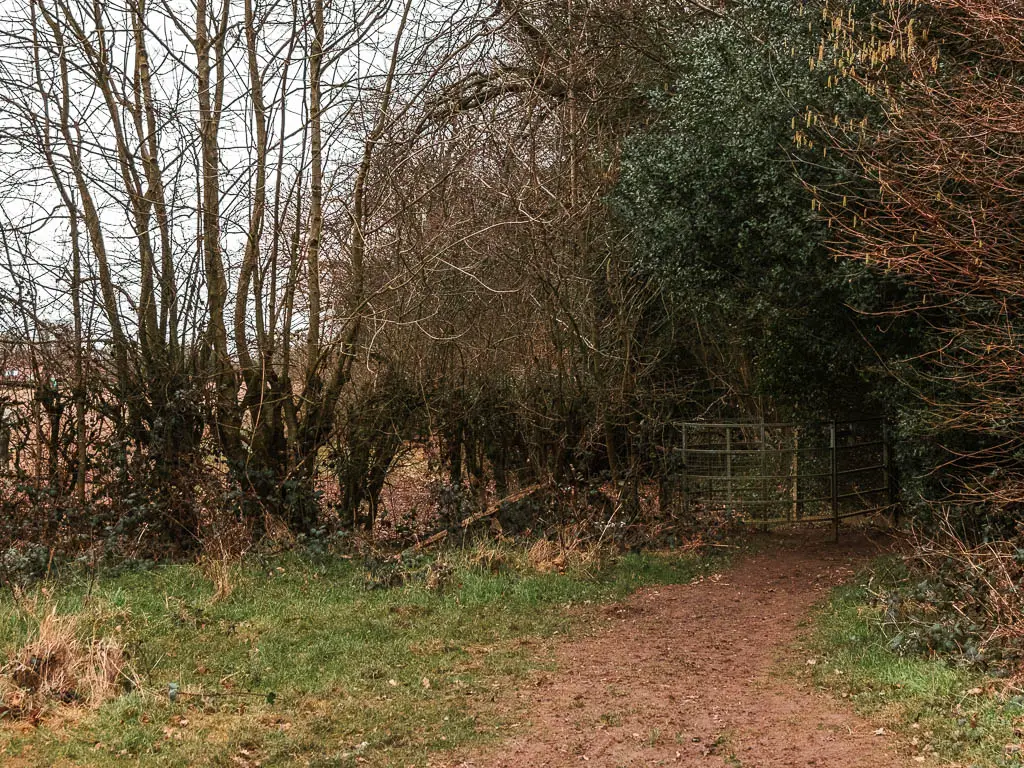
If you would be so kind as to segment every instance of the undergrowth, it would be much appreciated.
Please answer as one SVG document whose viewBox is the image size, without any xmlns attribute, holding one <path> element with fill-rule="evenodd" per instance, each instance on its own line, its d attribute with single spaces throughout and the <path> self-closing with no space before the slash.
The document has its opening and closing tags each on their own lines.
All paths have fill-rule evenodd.
<svg viewBox="0 0 1024 768">
<path fill-rule="evenodd" d="M 851 701 L 855 707 L 900 736 L 915 763 L 933 763 L 936 758 L 978 768 L 1006 768 L 1024 765 L 1021 752 L 1024 723 L 1024 694 L 1010 682 L 983 675 L 978 668 L 934 654 L 913 652 L 887 629 L 887 604 L 877 597 L 908 576 L 901 563 L 893 559 L 882 559 L 853 584 L 837 588 L 813 621 L 807 663 L 800 671 L 817 685 Z"/>
<path fill-rule="evenodd" d="M 87 634 L 86 615 L 61 614 L 48 598 L 35 595 L 31 598 L 16 600 L 14 622 L 25 627 L 23 644 L 9 652 L 7 662 L 0 667 L 0 717 L 35 722 L 57 705 L 99 706 L 132 686 L 133 678 L 123 648 L 119 642 L 110 638 Z"/>
<path fill-rule="evenodd" d="M 295 554 L 239 561 L 227 573 L 201 565 L 169 565 L 92 580 L 42 584 L 37 589 L 54 617 L 67 617 L 80 643 L 102 642 L 123 650 L 132 682 L 115 697 L 56 709 L 33 725 L 6 717 L 0 733 L 0 764 L 7 766 L 174 766 L 266 766 L 425 765 L 429 753 L 493 737 L 503 728 L 502 713 L 490 702 L 539 664 L 546 664 L 545 641 L 590 620 L 586 604 L 621 598 L 643 584 L 690 581 L 708 562 L 694 555 L 629 554 L 613 560 L 580 558 L 551 562 L 542 553 L 488 545 L 400 564 L 401 577 L 382 577 L 384 565 L 332 557 L 311 558 Z M 14 660 L 33 642 L 38 624 L 11 597 L 0 605 L 0 650 Z"/>
</svg>

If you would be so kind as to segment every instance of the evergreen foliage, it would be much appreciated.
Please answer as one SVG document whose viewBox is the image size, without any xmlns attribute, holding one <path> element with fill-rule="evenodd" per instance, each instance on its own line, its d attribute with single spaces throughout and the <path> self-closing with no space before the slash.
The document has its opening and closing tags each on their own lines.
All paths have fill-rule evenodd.
<svg viewBox="0 0 1024 768">
<path fill-rule="evenodd" d="M 809 185 L 830 184 L 845 174 L 844 167 L 815 146 L 795 151 L 790 137 L 796 116 L 812 104 L 816 109 L 869 108 L 856 88 L 835 89 L 825 72 L 807 68 L 821 34 L 794 3 L 780 0 L 727 19 L 709 17 L 679 39 L 676 49 L 676 79 L 652 100 L 657 119 L 628 145 L 614 204 L 624 225 L 632 230 L 637 272 L 655 277 L 662 284 L 665 310 L 674 338 L 702 361 L 732 411 L 758 410 L 765 399 L 791 413 L 820 415 L 880 409 L 877 373 L 884 324 L 857 309 L 877 308 L 880 298 L 901 288 L 857 264 L 838 263 L 829 256 L 829 229 L 814 207 Z"/>
</svg>

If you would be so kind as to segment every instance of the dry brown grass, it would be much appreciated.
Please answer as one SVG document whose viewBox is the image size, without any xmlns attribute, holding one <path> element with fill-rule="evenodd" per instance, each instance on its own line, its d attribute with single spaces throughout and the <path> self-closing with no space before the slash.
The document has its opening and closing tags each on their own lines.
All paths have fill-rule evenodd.
<svg viewBox="0 0 1024 768">
<path fill-rule="evenodd" d="M 551 530 L 547 537 L 535 539 L 527 548 L 520 543 L 477 536 L 463 553 L 463 561 L 467 566 L 483 572 L 500 573 L 504 571 L 544 573 L 563 573 L 569 571 L 593 573 L 605 566 L 615 553 L 612 545 L 588 534 L 584 524 L 574 524 Z"/>
<path fill-rule="evenodd" d="M 575 526 L 569 526 L 558 531 L 556 538 L 539 538 L 527 551 L 527 560 L 531 568 L 540 573 L 563 572 L 568 569 L 579 570 L 599 569 L 603 563 L 606 552 L 599 543 L 583 535 L 581 529 Z"/>
<path fill-rule="evenodd" d="M 509 566 L 510 554 L 507 549 L 488 541 L 477 544 L 468 554 L 466 560 L 469 566 L 486 572 L 498 573 Z"/>
<path fill-rule="evenodd" d="M 214 590 L 211 601 L 216 602 L 229 596 L 234 590 L 233 570 L 237 561 L 234 557 L 204 553 L 200 558 L 197 565 L 204 576 L 212 583 Z"/>
<path fill-rule="evenodd" d="M 114 639 L 83 635 L 79 617 L 60 614 L 54 604 L 38 601 L 24 602 L 20 607 L 33 625 L 27 643 L 9 655 L 7 663 L 0 670 L 0 714 L 13 718 L 37 719 L 57 706 L 81 706 L 94 708 L 120 694 L 134 679 L 123 647 Z"/>
<path fill-rule="evenodd" d="M 253 547 L 256 538 L 252 521 L 241 516 L 217 503 L 217 497 L 213 496 L 211 501 L 202 496 L 200 555 L 197 564 L 202 574 L 213 583 L 214 591 L 212 598 L 214 602 L 228 597 L 234 590 L 233 574 L 237 565 Z M 268 513 L 265 517 L 265 532 L 270 540 L 277 541 L 281 535 L 282 522 Z"/>
</svg>

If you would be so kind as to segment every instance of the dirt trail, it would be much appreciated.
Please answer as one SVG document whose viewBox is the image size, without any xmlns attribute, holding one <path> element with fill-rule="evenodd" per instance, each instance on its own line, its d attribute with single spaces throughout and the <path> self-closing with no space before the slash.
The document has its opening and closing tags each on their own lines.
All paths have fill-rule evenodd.
<svg viewBox="0 0 1024 768">
<path fill-rule="evenodd" d="M 508 705 L 522 723 L 510 732 L 514 735 L 480 753 L 464 755 L 447 764 L 466 768 L 506 768 L 585 765 L 606 767 L 655 765 L 755 767 L 812 766 L 819 768 L 886 768 L 909 765 L 909 758 L 899 759 L 887 736 L 875 735 L 876 727 L 831 699 L 772 673 L 782 656 L 792 652 L 801 621 L 830 588 L 847 579 L 880 547 L 864 538 L 847 535 L 839 546 L 775 536 L 761 553 L 744 558 L 720 574 L 689 585 L 647 589 L 610 608 L 594 634 L 564 644 L 556 650 L 559 671 L 516 693 L 517 700 Z"/>
</svg>

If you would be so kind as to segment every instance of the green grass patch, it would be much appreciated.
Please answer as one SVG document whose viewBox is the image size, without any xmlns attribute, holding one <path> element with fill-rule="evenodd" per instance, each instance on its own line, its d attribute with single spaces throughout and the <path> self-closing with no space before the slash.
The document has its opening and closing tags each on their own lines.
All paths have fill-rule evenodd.
<svg viewBox="0 0 1024 768">
<path fill-rule="evenodd" d="M 594 614 L 586 605 L 619 599 L 646 584 L 685 582 L 707 568 L 708 562 L 692 555 L 630 554 L 604 565 L 546 574 L 529 570 L 521 553 L 492 551 L 485 567 L 480 558 L 451 554 L 444 588 L 428 589 L 426 579 L 415 573 L 404 586 L 370 590 L 362 564 L 338 558 L 307 559 L 296 555 L 243 563 L 232 572 L 233 592 L 214 600 L 214 586 L 195 565 L 172 565 L 100 579 L 96 584 L 70 579 L 39 586 L 49 596 L 39 604 L 79 616 L 83 633 L 116 639 L 125 646 L 141 685 L 95 710 L 58 714 L 33 727 L 7 722 L 0 729 L 0 764 L 7 766 L 271 766 L 424 765 L 430 752 L 470 744 L 493 736 L 502 726 L 500 710 L 489 702 L 547 660 L 544 639 L 580 629 Z M 10 655 L 30 637 L 33 620 L 10 599 L 0 602 L 0 652 Z"/>
<path fill-rule="evenodd" d="M 895 653 L 882 626 L 884 607 L 877 605 L 867 587 L 869 577 L 875 586 L 900 577 L 894 562 L 880 560 L 870 573 L 863 574 L 856 584 L 839 587 L 814 619 L 808 649 L 812 663 L 802 670 L 817 685 L 849 701 L 878 724 L 900 735 L 908 751 L 921 762 L 934 763 L 934 758 L 956 761 L 957 765 L 991 768 L 1023 765 L 1018 747 L 1022 741 L 1019 728 L 1024 727 L 1024 700 L 1001 682 L 994 681 L 973 670 L 952 665 L 941 659 Z"/>
</svg>

